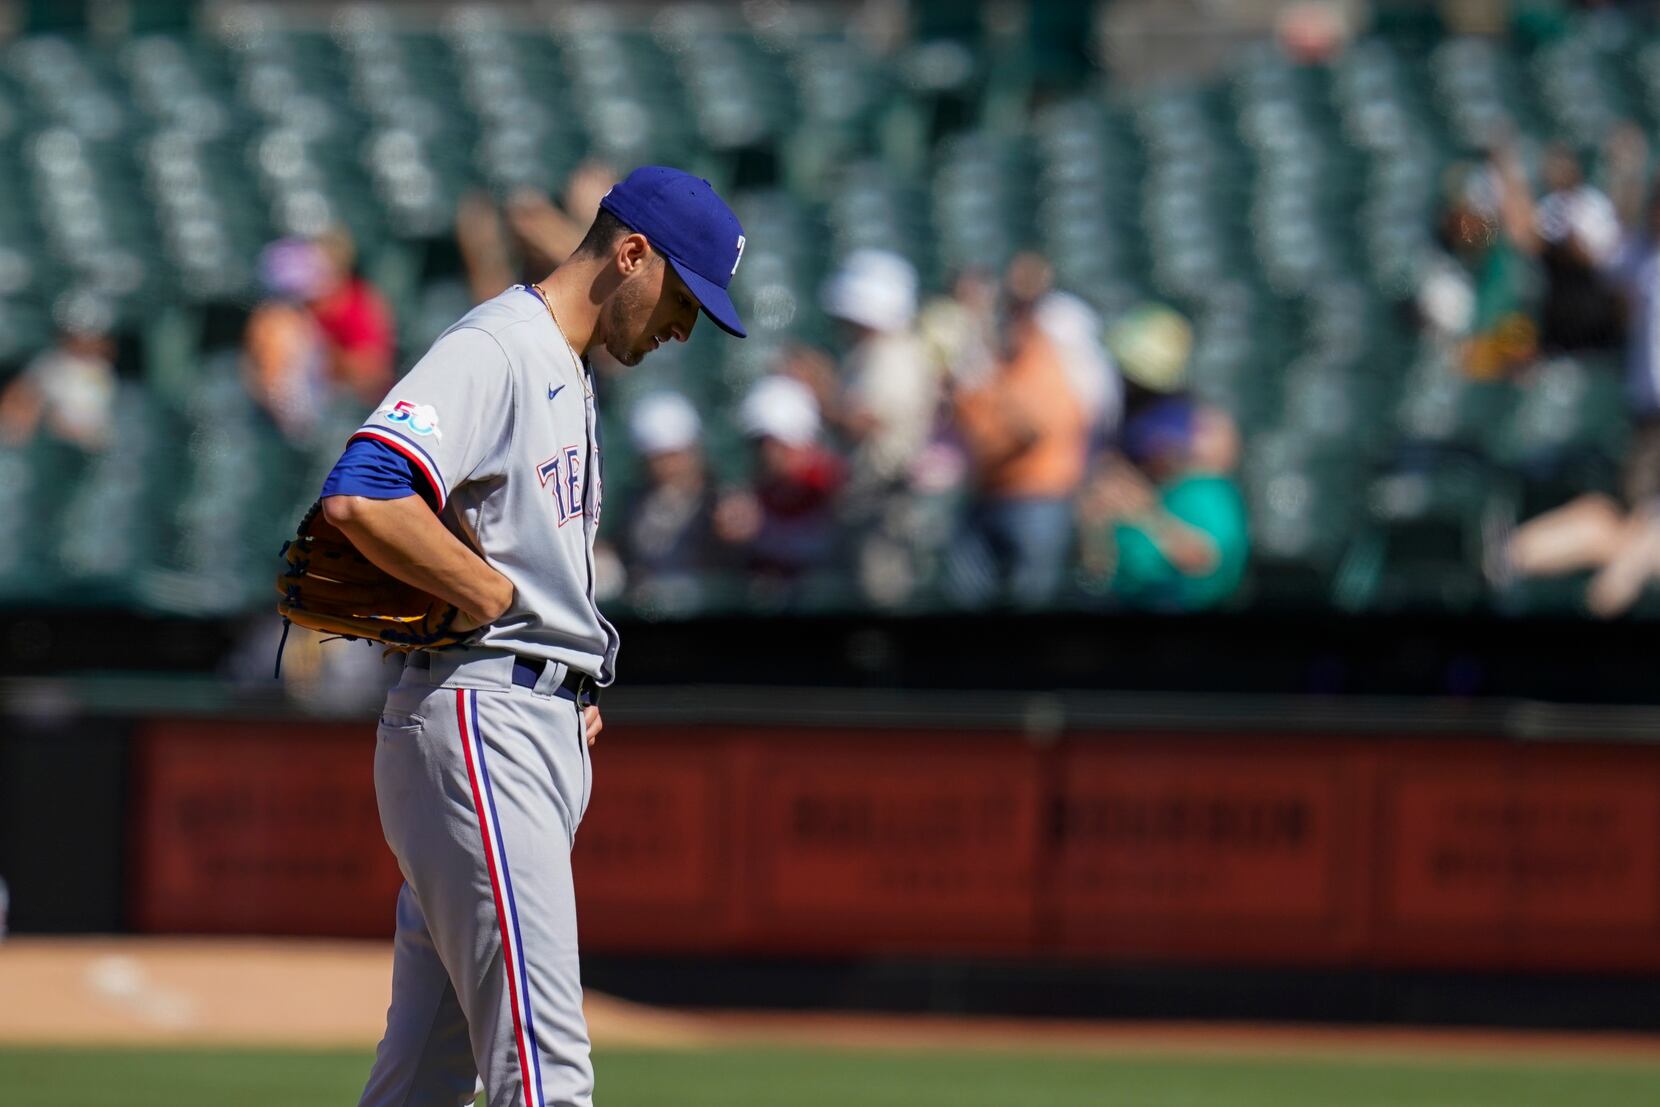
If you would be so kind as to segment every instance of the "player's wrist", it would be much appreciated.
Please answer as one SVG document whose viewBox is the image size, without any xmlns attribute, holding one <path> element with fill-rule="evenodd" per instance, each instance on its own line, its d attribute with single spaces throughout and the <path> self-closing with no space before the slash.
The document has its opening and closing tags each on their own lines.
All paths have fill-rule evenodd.
<svg viewBox="0 0 1660 1107">
<path fill-rule="evenodd" d="M 470 630 L 493 623 L 507 613 L 512 605 L 515 594 L 514 585 L 505 577 L 491 569 L 491 575 L 495 578 L 486 583 L 481 595 L 475 602 L 460 605 L 461 618 L 457 624 L 459 628 Z"/>
</svg>

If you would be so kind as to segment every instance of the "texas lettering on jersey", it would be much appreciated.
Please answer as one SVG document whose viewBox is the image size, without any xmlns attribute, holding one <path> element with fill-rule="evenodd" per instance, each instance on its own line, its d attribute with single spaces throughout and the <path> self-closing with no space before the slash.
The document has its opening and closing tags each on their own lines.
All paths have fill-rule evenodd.
<svg viewBox="0 0 1660 1107">
<path fill-rule="evenodd" d="M 584 449 L 581 445 L 567 445 L 559 452 L 536 467 L 538 477 L 543 487 L 548 488 L 556 503 L 560 527 L 575 518 L 582 516 L 585 510 L 584 481 L 585 477 L 583 457 Z"/>
<path fill-rule="evenodd" d="M 580 383 L 584 374 L 538 295 L 517 286 L 481 304 L 442 335 L 355 433 L 388 445 L 417 466 L 447 524 L 514 585 L 513 607 L 473 641 L 475 646 L 561 662 L 610 682 L 618 638 L 594 598 L 593 544 L 599 517 L 603 476 L 597 416 Z"/>
</svg>

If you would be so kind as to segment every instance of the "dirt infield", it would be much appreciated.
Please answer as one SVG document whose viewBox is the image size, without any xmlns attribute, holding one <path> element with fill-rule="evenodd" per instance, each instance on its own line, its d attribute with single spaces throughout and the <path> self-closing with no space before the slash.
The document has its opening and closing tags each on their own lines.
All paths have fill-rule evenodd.
<svg viewBox="0 0 1660 1107">
<path fill-rule="evenodd" d="M 250 939 L 152 938 L 14 938 L 0 944 L 0 1046 L 33 1044 L 303 1047 L 372 1047 L 382 1030 L 390 976 L 390 947 L 385 943 Z M 1054 1051 L 1154 1055 L 1392 1057 L 1494 1059 L 1551 1063 L 1596 1060 L 1660 1063 L 1660 1036 L 1371 1028 L 1275 1027 L 1182 1023 L 1105 1023 L 926 1016 L 674 1011 L 647 1007 L 589 992 L 586 1013 L 598 1048 L 688 1048 L 740 1044 L 812 1045 L 862 1048 Z"/>
<path fill-rule="evenodd" d="M 0 1043 L 132 1044 L 373 1047 L 383 1028 L 390 983 L 391 949 L 388 943 L 266 939 L 171 938 L 19 938 L 0 943 Z M 610 1045 L 696 1045 L 702 1041 L 693 1018 L 653 1010 L 599 995 L 589 995 L 587 1010 L 596 1039 Z"/>
</svg>

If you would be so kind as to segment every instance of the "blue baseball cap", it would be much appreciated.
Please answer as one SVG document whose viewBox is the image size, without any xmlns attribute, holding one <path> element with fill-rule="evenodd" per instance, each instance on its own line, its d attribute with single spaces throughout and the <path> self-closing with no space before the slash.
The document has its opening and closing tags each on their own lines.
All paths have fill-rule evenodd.
<svg viewBox="0 0 1660 1107">
<path fill-rule="evenodd" d="M 1123 436 L 1124 450 L 1131 460 L 1139 464 L 1148 461 L 1161 454 L 1186 449 L 1192 440 L 1195 410 L 1191 401 L 1182 397 L 1173 397 L 1159 401 L 1129 421 Z"/>
<path fill-rule="evenodd" d="M 599 205 L 634 231 L 647 237 L 655 250 L 664 256 L 700 303 L 705 313 L 722 329 L 740 338 L 747 335 L 727 289 L 741 259 L 746 240 L 739 220 L 707 181 L 671 167 L 649 166 L 636 169 L 607 193 Z"/>
</svg>

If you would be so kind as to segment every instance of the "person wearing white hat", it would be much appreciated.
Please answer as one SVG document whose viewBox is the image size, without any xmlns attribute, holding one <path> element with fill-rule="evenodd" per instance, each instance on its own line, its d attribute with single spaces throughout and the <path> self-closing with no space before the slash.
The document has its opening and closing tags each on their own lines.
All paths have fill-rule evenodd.
<svg viewBox="0 0 1660 1107">
<path fill-rule="evenodd" d="M 927 444 L 933 427 L 940 394 L 938 374 L 916 329 L 918 280 L 915 268 L 904 257 L 886 250 L 864 249 L 852 252 L 824 285 L 821 298 L 826 313 L 844 325 L 851 339 L 840 373 L 845 386 L 838 409 L 831 411 L 831 418 L 853 443 L 850 496 L 878 496 L 906 482 L 912 462 Z"/>
<path fill-rule="evenodd" d="M 629 416 L 630 437 L 636 450 L 649 459 L 691 451 L 698 445 L 701 435 L 701 420 L 696 409 L 686 397 L 678 393 L 666 390 L 649 393 L 635 404 Z"/>
<path fill-rule="evenodd" d="M 843 513 L 854 546 L 860 584 L 868 600 L 885 606 L 901 602 L 910 594 L 920 573 L 921 545 L 914 522 L 918 469 L 936 430 L 941 394 L 941 371 L 918 327 L 918 276 L 907 259 L 887 250 L 863 249 L 849 255 L 822 288 L 821 301 L 827 314 L 839 322 L 849 342 L 836 380 L 842 385 L 830 395 L 829 420 L 851 446 L 850 477 Z"/>
<path fill-rule="evenodd" d="M 57 333 L 56 343 L 37 354 L 0 394 L 0 443 L 20 444 L 31 440 L 42 427 L 53 437 L 89 453 L 99 453 L 111 443 L 116 428 L 119 385 L 114 367 L 113 314 L 106 302 L 93 292 L 81 290 L 64 294 L 55 305 L 53 314 Z"/>
<path fill-rule="evenodd" d="M 822 419 L 812 388 L 792 377 L 774 374 L 757 381 L 740 405 L 736 421 L 755 449 L 755 468 L 750 489 L 726 495 L 717 510 L 716 530 L 725 541 L 744 548 L 748 570 L 761 576 L 790 582 L 826 565 L 835 555 L 835 506 L 845 480 L 842 461 L 821 444 Z"/>
<path fill-rule="evenodd" d="M 713 529 L 714 497 L 708 481 L 701 444 L 703 427 L 698 412 L 686 397 L 673 391 L 654 391 L 637 401 L 628 415 L 630 441 L 643 460 L 647 484 L 627 515 L 619 547 L 633 599 L 640 604 L 675 607 L 696 604 L 704 577 L 721 565 L 721 548 Z"/>
<path fill-rule="evenodd" d="M 814 445 L 820 433 L 821 421 L 817 400 L 808 386 L 794 378 L 772 375 L 760 380 L 746 396 L 739 409 L 739 423 L 747 436 L 764 441 L 771 440 L 796 450 Z"/>
</svg>

